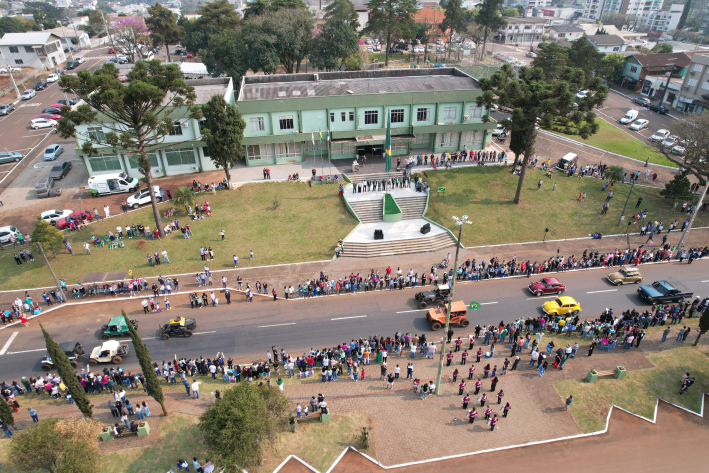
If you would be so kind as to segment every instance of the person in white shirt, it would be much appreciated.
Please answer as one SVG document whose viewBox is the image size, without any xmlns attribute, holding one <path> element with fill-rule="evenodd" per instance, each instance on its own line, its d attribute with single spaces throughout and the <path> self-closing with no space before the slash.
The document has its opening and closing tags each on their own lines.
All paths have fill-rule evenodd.
<svg viewBox="0 0 709 473">
<path fill-rule="evenodd" d="M 215 364 L 211 364 L 209 368 L 210 373 L 212 374 L 212 378 L 215 379 L 216 379 L 216 375 L 217 369 Z"/>
<path fill-rule="evenodd" d="M 104 206 L 105 218 L 109 218 L 110 216 L 110 209 L 108 205 L 106 205 Z"/>
<path fill-rule="evenodd" d="M 199 387 L 201 383 L 195 379 L 193 379 L 193 382 L 191 386 L 193 397 L 193 399 L 199 398 Z"/>
</svg>

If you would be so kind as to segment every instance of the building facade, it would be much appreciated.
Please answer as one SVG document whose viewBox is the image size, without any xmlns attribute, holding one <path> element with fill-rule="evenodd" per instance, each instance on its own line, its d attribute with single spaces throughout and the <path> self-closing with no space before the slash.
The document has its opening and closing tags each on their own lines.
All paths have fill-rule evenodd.
<svg viewBox="0 0 709 473">
<path fill-rule="evenodd" d="M 211 160 L 201 133 L 201 121 L 185 118 L 177 118 L 175 122 L 175 129 L 165 139 L 164 146 L 150 153 L 151 163 L 151 170 L 154 176 L 160 177 L 206 171 L 211 171 L 217 169 Z M 115 129 L 115 124 L 107 120 L 101 127 L 82 125 L 76 127 L 77 156 L 83 161 L 89 176 L 109 173 L 124 172 L 131 176 L 139 178 L 144 177 L 140 171 L 136 157 L 99 144 L 104 134 Z M 228 103 L 234 104 L 234 92 L 231 78 L 208 78 L 210 79 L 186 80 L 187 85 L 194 87 L 197 96 L 196 105 L 204 105 L 213 95 L 222 95 Z M 83 141 L 92 140 L 97 151 L 93 156 L 86 156 L 82 149 Z"/>
<path fill-rule="evenodd" d="M 475 79 L 455 68 L 413 69 L 339 72 L 311 74 L 248 76 L 243 77 L 238 97 L 239 109 L 246 123 L 243 141 L 247 164 L 259 166 L 302 161 L 309 155 L 333 159 L 353 159 L 359 156 L 382 156 L 388 119 L 391 123 L 392 155 L 402 155 L 484 148 L 491 138 L 490 130 L 497 125 L 482 122 L 488 111 L 477 106 L 476 100 L 481 91 Z"/>
<path fill-rule="evenodd" d="M 66 57 L 62 46 L 60 37 L 46 31 L 44 32 L 12 33 L 6 33 L 0 40 L 0 46 L 6 62 L 3 66 L 24 67 L 30 67 L 38 69 L 51 70 L 56 66 L 66 61 Z"/>
<path fill-rule="evenodd" d="M 576 25 L 557 25 L 549 28 L 549 38 L 552 40 L 565 39 L 569 41 L 574 41 L 584 36 L 584 30 Z"/>
<path fill-rule="evenodd" d="M 694 54 L 688 67 L 688 71 L 682 84 L 676 108 L 685 112 L 692 113 L 699 113 L 709 109 L 709 54 Z"/>
<path fill-rule="evenodd" d="M 658 11 L 662 10 L 663 0 L 585 0 L 583 12 L 583 17 L 595 20 L 600 20 L 603 15 L 611 13 L 617 13 L 635 16 L 640 18 L 643 13 L 648 13 L 652 11 Z"/>
<path fill-rule="evenodd" d="M 690 58 L 684 53 L 660 53 L 643 55 L 639 53 L 627 57 L 622 79 L 620 83 L 621 87 L 638 92 L 652 99 L 659 98 L 659 93 L 664 93 L 663 102 L 667 102 L 671 105 L 678 103 L 680 89 L 679 85 L 687 74 Z M 666 81 L 670 73 L 670 82 Z"/>
<path fill-rule="evenodd" d="M 607 53 L 622 52 L 626 50 L 626 41 L 621 37 L 617 35 L 605 34 L 586 36 L 586 39 L 600 52 Z"/>
<path fill-rule="evenodd" d="M 656 10 L 644 11 L 640 17 L 640 27 L 645 30 L 656 31 L 665 33 L 669 31 L 677 29 L 678 24 L 684 9 L 684 5 L 680 4 L 672 4 L 669 11 Z"/>
<path fill-rule="evenodd" d="M 547 20 L 541 18 L 527 17 L 505 17 L 508 23 L 506 27 L 498 31 L 495 40 L 506 44 L 510 44 L 528 46 L 535 46 L 542 41 L 542 37 L 545 32 L 545 27 Z"/>
</svg>

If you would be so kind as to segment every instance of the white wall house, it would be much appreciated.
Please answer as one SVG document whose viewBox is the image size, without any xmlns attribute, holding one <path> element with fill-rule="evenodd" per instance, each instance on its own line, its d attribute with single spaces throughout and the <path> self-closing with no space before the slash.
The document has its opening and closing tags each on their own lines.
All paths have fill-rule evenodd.
<svg viewBox="0 0 709 473">
<path fill-rule="evenodd" d="M 640 25 L 643 30 L 666 32 L 677 29 L 679 21 L 684 9 L 684 5 L 680 4 L 674 4 L 670 6 L 670 11 L 651 10 L 642 13 L 640 17 Z"/>
<path fill-rule="evenodd" d="M 626 50 L 626 41 L 618 35 L 602 34 L 600 35 L 595 35 L 587 36 L 586 39 L 600 52 L 609 53 L 618 52 L 622 52 Z"/>
<path fill-rule="evenodd" d="M 574 25 L 556 25 L 549 28 L 549 37 L 554 40 L 561 39 L 565 39 L 569 41 L 573 41 L 580 38 L 584 35 L 584 30 L 578 26 Z"/>
<path fill-rule="evenodd" d="M 41 32 L 15 33 L 6 33 L 0 40 L 0 44 L 5 60 L 9 64 L 3 64 L 3 66 L 30 67 L 47 70 L 52 70 L 56 66 L 66 61 L 66 57 L 60 42 L 60 38 L 50 32 L 45 31 Z"/>
</svg>

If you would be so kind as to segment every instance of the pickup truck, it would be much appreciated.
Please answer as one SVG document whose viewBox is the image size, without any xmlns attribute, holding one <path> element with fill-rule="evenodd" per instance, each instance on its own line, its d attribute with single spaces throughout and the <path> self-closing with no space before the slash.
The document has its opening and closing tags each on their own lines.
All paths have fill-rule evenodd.
<svg viewBox="0 0 709 473">
<path fill-rule="evenodd" d="M 637 291 L 640 297 L 648 302 L 655 303 L 678 302 L 683 299 L 692 297 L 693 293 L 676 283 L 674 285 L 665 280 L 656 281 L 651 285 L 645 285 L 640 287 Z"/>
</svg>

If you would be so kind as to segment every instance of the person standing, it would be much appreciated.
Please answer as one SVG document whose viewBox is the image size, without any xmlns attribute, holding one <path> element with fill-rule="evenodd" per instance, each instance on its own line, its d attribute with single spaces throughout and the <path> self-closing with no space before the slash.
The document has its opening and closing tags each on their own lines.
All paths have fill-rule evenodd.
<svg viewBox="0 0 709 473">
<path fill-rule="evenodd" d="M 477 410 L 474 408 L 470 410 L 469 410 L 466 416 L 469 420 L 469 424 L 473 424 L 478 414 Z"/>
<path fill-rule="evenodd" d="M 201 383 L 195 380 L 197 379 L 193 379 L 193 382 L 191 386 L 193 399 L 199 398 L 199 387 Z"/>
<path fill-rule="evenodd" d="M 107 205 L 105 205 L 104 208 L 105 218 L 109 218 L 110 216 L 110 207 Z"/>
<path fill-rule="evenodd" d="M 569 406 L 572 404 L 573 400 L 573 395 L 571 395 L 567 397 L 565 401 L 565 406 L 564 410 L 568 410 Z"/>
<path fill-rule="evenodd" d="M 490 421 L 491 431 L 494 431 L 498 422 L 498 417 L 494 415 Z"/>
<path fill-rule="evenodd" d="M 463 409 L 467 409 L 470 399 L 469 395 L 466 394 L 462 399 L 463 405 Z"/>
<path fill-rule="evenodd" d="M 507 417 L 509 410 L 511 410 L 511 405 L 510 407 L 509 401 L 503 408 L 503 417 Z"/>
<path fill-rule="evenodd" d="M 33 421 L 33 423 L 38 423 L 39 421 L 37 413 L 37 411 L 31 407 L 30 408 L 29 406 L 28 411 Z"/>
</svg>

